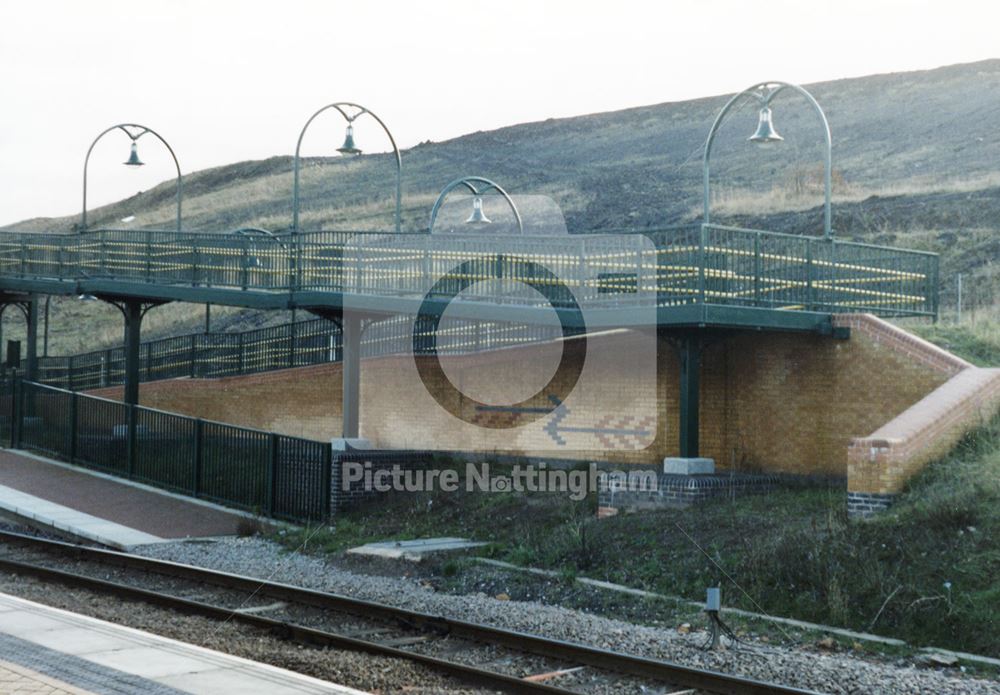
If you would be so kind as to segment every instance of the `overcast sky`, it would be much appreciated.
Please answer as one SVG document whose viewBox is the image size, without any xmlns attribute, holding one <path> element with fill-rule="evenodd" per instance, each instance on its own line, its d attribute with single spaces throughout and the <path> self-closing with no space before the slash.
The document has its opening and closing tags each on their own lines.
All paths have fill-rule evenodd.
<svg viewBox="0 0 1000 695">
<path fill-rule="evenodd" d="M 421 1 L 404 3 L 326 0 L 0 1 L 0 225 L 31 217 L 80 213 L 83 160 L 89 143 L 106 127 L 122 122 L 138 122 L 154 128 L 171 143 L 185 172 L 232 162 L 292 153 L 301 127 L 312 111 L 334 100 L 366 104 L 388 124 L 401 147 L 516 123 L 733 92 L 768 78 L 802 83 L 876 73 L 927 68 L 1000 56 L 997 34 L 1000 5 L 985 0 L 941 2 L 870 0 L 793 1 L 677 0 L 670 2 Z M 120 165 L 128 155 L 128 138 L 115 132 L 102 139 L 90 162 L 89 207 L 117 200 L 174 175 L 165 151 L 145 139 L 139 153 L 149 164 L 137 172 Z M 343 124 L 329 115 L 309 129 L 303 154 L 332 154 L 342 138 Z M 374 132 L 365 132 L 367 150 L 385 149 Z"/>
</svg>

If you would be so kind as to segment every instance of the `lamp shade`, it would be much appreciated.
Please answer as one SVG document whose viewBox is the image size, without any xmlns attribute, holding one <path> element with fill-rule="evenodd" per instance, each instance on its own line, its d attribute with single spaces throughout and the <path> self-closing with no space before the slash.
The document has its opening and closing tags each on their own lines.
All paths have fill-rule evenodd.
<svg viewBox="0 0 1000 695">
<path fill-rule="evenodd" d="M 748 138 L 749 141 L 759 144 L 769 144 L 783 141 L 784 139 L 774 128 L 772 120 L 772 113 L 770 108 L 765 106 L 760 110 L 758 126 L 756 132 Z"/>
</svg>

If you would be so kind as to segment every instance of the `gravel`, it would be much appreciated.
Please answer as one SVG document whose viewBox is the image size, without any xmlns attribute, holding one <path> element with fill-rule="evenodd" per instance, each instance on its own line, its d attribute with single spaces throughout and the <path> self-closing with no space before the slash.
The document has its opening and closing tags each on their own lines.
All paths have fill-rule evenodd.
<svg viewBox="0 0 1000 695">
<path fill-rule="evenodd" d="M 266 632 L 235 623 L 224 623 L 197 616 L 187 616 L 139 602 L 132 602 L 83 590 L 49 584 L 29 577 L 0 573 L 0 591 L 27 599 L 253 660 L 266 663 L 328 681 L 371 692 L 405 692 L 428 695 L 442 693 L 453 695 L 484 692 L 469 687 L 409 661 L 343 650 L 307 648 L 271 637 Z"/>
<path fill-rule="evenodd" d="M 975 679 L 915 666 L 904 658 L 891 663 L 866 660 L 856 656 L 757 643 L 717 652 L 703 652 L 704 633 L 682 633 L 676 630 L 642 626 L 536 602 L 504 601 L 482 594 L 456 595 L 437 593 L 421 579 L 376 576 L 341 569 L 319 557 L 290 552 L 269 540 L 256 537 L 223 539 L 212 542 L 156 544 L 134 549 L 140 554 L 318 589 L 424 612 L 625 652 L 829 693 L 913 693 L 1000 694 L 1000 682 Z"/>
</svg>

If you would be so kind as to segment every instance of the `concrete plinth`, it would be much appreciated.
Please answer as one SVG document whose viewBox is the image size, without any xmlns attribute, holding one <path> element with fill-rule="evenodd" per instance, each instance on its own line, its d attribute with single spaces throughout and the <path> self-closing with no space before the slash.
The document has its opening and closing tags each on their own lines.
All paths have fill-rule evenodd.
<svg viewBox="0 0 1000 695">
<path fill-rule="evenodd" d="M 339 452 L 357 450 L 365 450 L 372 449 L 372 445 L 370 441 L 364 438 L 332 438 L 331 443 L 332 451 Z"/>
<path fill-rule="evenodd" d="M 671 475 L 709 475 L 715 472 L 714 460 L 710 458 L 699 457 L 695 458 L 668 457 L 663 460 L 663 473 Z"/>
<path fill-rule="evenodd" d="M 444 538 L 432 538 L 403 541 L 392 541 L 372 543 L 349 549 L 346 553 L 392 559 L 401 559 L 419 562 L 427 555 L 431 554 L 464 551 L 484 546 L 486 542 L 477 542 L 462 538 L 448 537 Z"/>
</svg>

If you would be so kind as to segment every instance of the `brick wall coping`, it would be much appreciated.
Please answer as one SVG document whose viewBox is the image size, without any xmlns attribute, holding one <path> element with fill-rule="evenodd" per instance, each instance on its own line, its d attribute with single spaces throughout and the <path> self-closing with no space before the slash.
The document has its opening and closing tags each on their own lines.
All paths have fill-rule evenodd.
<svg viewBox="0 0 1000 695">
<path fill-rule="evenodd" d="M 883 448 L 898 446 L 928 430 L 935 430 L 937 424 L 943 421 L 953 420 L 958 415 L 978 419 L 982 417 L 978 405 L 991 397 L 992 393 L 1000 389 L 1000 369 L 992 369 L 971 367 L 962 371 L 902 413 L 866 437 L 856 438 L 851 441 L 851 447 L 864 447 Z M 978 407 L 967 408 L 967 403 Z"/>
<path fill-rule="evenodd" d="M 854 313 L 852 314 L 833 314 L 833 325 L 840 327 L 848 327 L 853 331 L 862 332 L 877 342 L 917 360 L 930 367 L 947 374 L 953 375 L 974 366 L 948 351 L 871 314 Z"/>
</svg>

